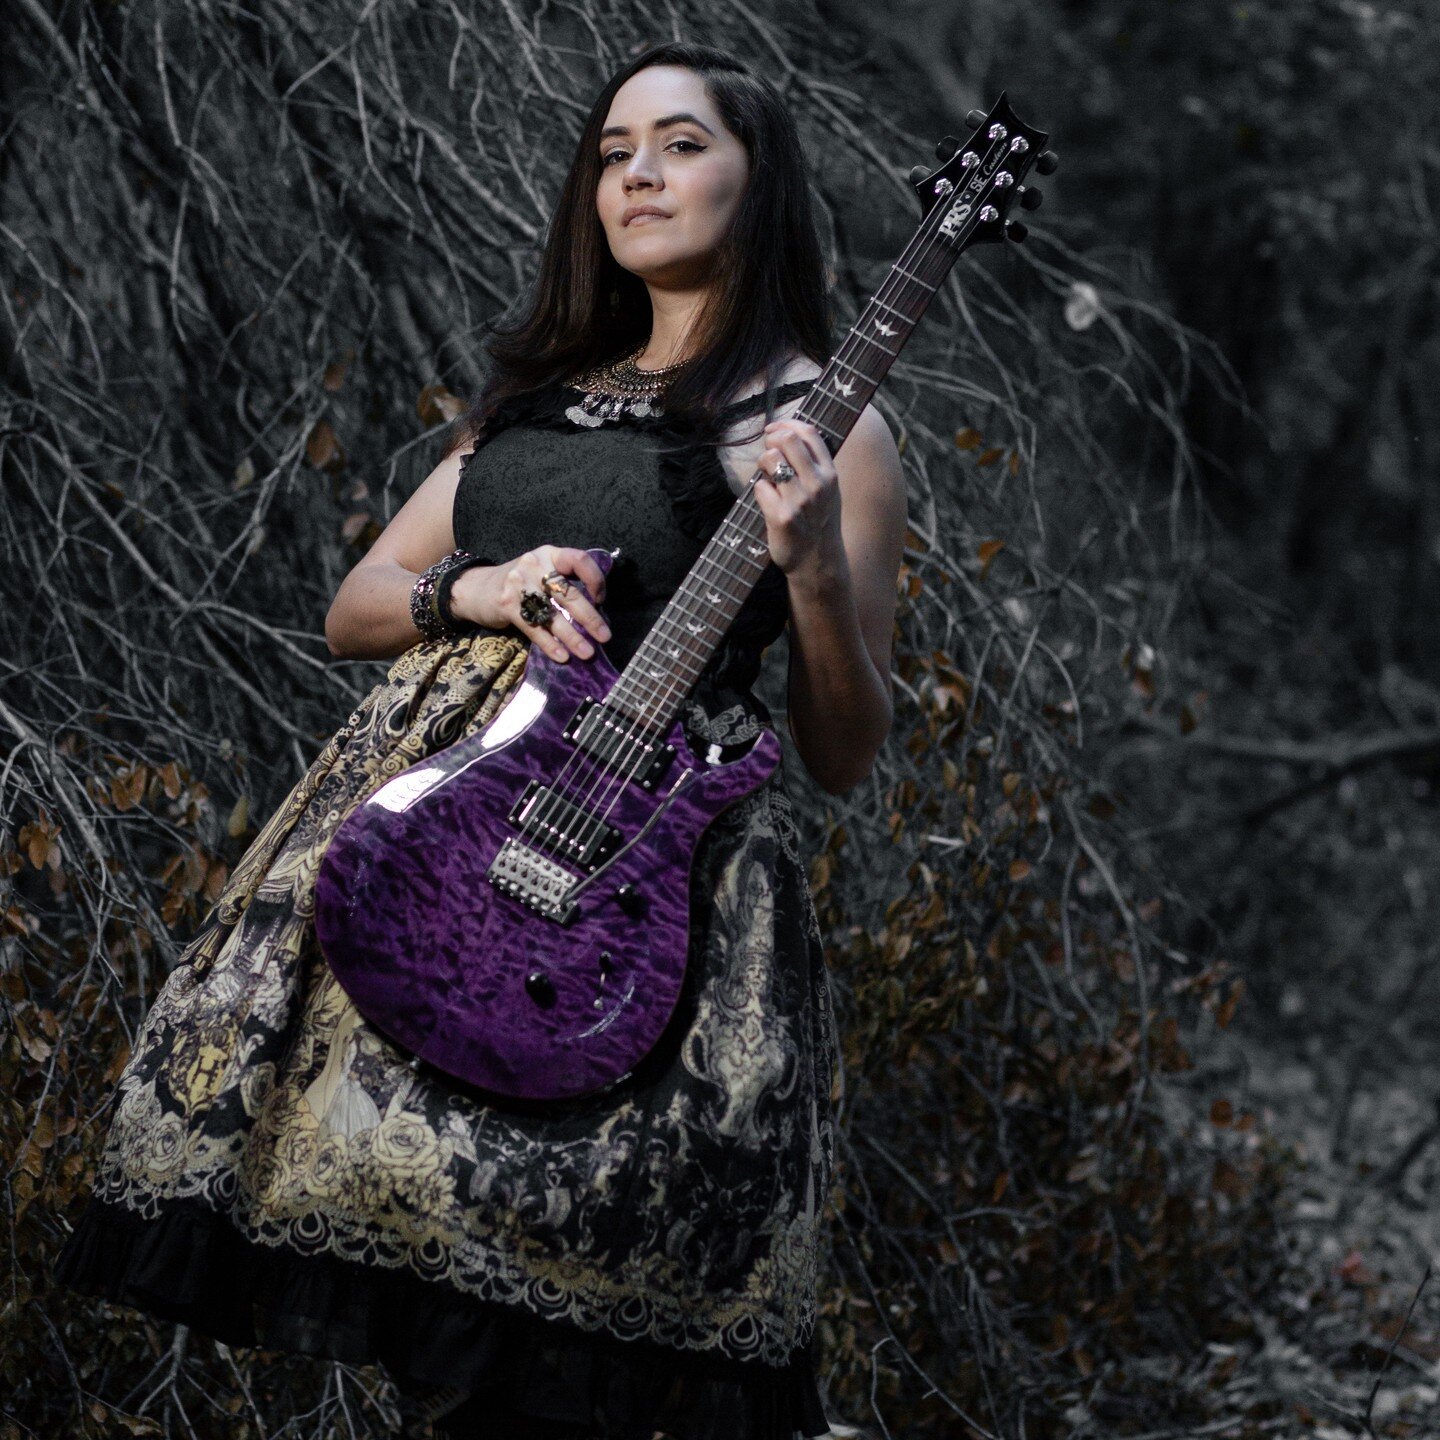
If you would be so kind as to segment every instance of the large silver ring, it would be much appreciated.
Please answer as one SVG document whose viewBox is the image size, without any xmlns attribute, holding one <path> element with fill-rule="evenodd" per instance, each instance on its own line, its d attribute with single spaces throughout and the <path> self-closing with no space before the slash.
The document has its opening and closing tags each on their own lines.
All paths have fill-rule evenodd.
<svg viewBox="0 0 1440 1440">
<path fill-rule="evenodd" d="M 797 478 L 797 471 L 790 465 L 788 461 L 782 460 L 775 468 L 773 480 L 777 482 L 781 482 Z"/>
<path fill-rule="evenodd" d="M 528 625 L 549 630 L 555 618 L 548 596 L 540 591 L 522 590 L 520 599 L 519 612 L 521 620 Z"/>
</svg>

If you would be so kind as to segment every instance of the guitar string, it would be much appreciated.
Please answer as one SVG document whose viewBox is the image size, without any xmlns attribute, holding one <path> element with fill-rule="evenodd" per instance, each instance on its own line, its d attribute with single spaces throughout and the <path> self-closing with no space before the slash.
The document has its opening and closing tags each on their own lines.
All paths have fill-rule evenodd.
<svg viewBox="0 0 1440 1440">
<path fill-rule="evenodd" d="M 650 691 L 643 682 L 637 687 L 642 715 L 633 717 L 635 722 L 622 736 L 612 752 L 608 762 L 602 762 L 587 753 L 593 775 L 588 793 L 577 807 L 581 813 L 581 823 L 577 834 L 569 834 L 567 826 L 562 831 L 569 839 L 577 841 L 582 849 L 600 834 L 614 808 L 630 783 L 648 761 L 649 741 L 645 730 L 657 732 L 660 727 L 646 726 L 642 717 L 645 710 L 655 708 L 662 716 L 676 697 L 688 693 L 699 679 L 699 674 L 688 678 L 681 671 L 675 670 L 663 685 Z M 919 285 L 933 296 L 944 277 L 943 273 L 933 285 L 904 268 L 905 262 L 913 258 L 913 252 L 932 239 L 953 206 L 953 198 L 950 203 L 938 204 L 933 209 L 933 224 L 930 217 L 919 227 L 911 241 L 893 264 L 884 281 L 851 328 L 850 334 L 855 334 L 864 323 L 871 308 L 878 304 L 894 313 L 902 313 L 912 329 L 923 316 L 924 310 L 912 318 L 903 310 L 898 312 L 885 301 L 894 299 L 906 304 L 903 292 L 908 285 Z M 819 403 L 813 416 L 807 417 L 813 422 L 830 427 L 824 417 L 826 409 L 833 405 L 843 410 L 854 409 L 823 388 L 828 370 L 834 365 L 857 371 L 839 357 L 846 347 L 842 343 L 813 384 L 809 395 L 819 394 Z M 579 752 L 577 747 L 549 789 L 549 805 L 542 801 L 535 818 L 537 822 L 562 815 L 566 804 L 574 805 L 575 801 L 570 798 L 574 791 L 565 792 L 560 789 L 560 784 Z M 983 183 L 972 204 L 971 216 L 967 217 L 966 230 L 971 234 L 978 226 L 984 205 L 998 188 L 993 173 Z M 718 531 L 701 553 L 692 569 L 692 574 L 705 562 L 714 567 L 725 582 L 732 577 L 709 553 L 718 536 Z M 601 815 L 596 817 L 590 809 L 596 792 L 607 786 L 607 781 L 615 787 Z M 752 497 L 753 486 L 766 472 L 757 467 L 749 483 L 750 490 L 735 503 L 739 507 Z M 607 695 L 613 695 L 625 681 L 634 663 L 633 659 Z M 680 601 L 679 609 L 685 611 L 685 581 L 682 585 L 673 599 Z M 642 650 L 660 627 L 666 612 L 662 612 L 657 624 L 642 642 Z M 1006 135 L 993 142 L 1004 150 L 1009 150 L 1013 144 Z M 730 527 L 736 511 L 732 509 L 721 526 L 722 531 Z M 744 595 L 736 595 L 725 583 L 730 599 L 744 603 Z M 993 147 L 977 163 L 981 168 L 993 152 Z M 623 768 L 635 760 L 637 751 L 641 751 L 641 759 L 631 768 Z M 893 294 L 885 295 L 893 280 L 895 284 Z M 586 777 L 577 775 L 576 782 L 583 785 Z M 738 523 L 743 525 L 745 519 L 751 518 L 747 513 Z M 803 403 L 798 413 L 802 413 L 808 407 Z M 664 743 L 663 734 L 658 736 L 660 743 Z M 585 824 L 587 810 L 589 823 Z M 959 238 L 969 238 L 967 233 Z M 728 630 L 728 623 L 723 629 Z"/>
</svg>

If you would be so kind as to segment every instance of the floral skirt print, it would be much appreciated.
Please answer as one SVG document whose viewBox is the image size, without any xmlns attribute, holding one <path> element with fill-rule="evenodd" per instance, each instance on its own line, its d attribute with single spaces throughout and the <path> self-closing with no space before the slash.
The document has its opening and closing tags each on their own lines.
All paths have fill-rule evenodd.
<svg viewBox="0 0 1440 1440">
<path fill-rule="evenodd" d="M 779 774 L 717 819 L 702 839 L 692 871 L 692 937 L 682 1024 L 628 1081 L 603 1095 L 546 1107 L 493 1103 L 410 1059 L 360 1018 L 319 954 L 313 923 L 316 876 L 329 839 L 353 808 L 398 772 L 487 725 L 524 674 L 526 644 L 511 633 L 486 632 L 409 649 L 343 725 L 258 836 L 152 1006 L 119 1085 L 93 1197 L 59 1262 L 60 1281 L 191 1325 L 220 1339 L 386 1366 L 405 1394 L 427 1395 L 448 1436 L 555 1436 L 778 1440 L 827 1433 L 810 1360 L 823 1210 L 830 1174 L 834 1035 L 824 963 L 789 800 Z M 701 685 L 683 722 L 693 738 L 729 744 L 765 721 L 753 697 Z"/>
</svg>

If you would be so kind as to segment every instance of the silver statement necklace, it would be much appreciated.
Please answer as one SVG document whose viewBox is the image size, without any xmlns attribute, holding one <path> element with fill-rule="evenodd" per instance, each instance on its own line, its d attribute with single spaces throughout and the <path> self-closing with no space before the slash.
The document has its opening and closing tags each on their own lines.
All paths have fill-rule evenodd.
<svg viewBox="0 0 1440 1440">
<path fill-rule="evenodd" d="M 648 341 L 614 364 L 597 367 L 569 382 L 571 387 L 584 392 L 584 398 L 566 409 L 565 416 L 577 424 L 593 428 L 628 413 L 638 416 L 661 416 L 664 412 L 657 398 L 687 361 L 681 361 L 657 370 L 640 370 L 635 363 Z"/>
</svg>

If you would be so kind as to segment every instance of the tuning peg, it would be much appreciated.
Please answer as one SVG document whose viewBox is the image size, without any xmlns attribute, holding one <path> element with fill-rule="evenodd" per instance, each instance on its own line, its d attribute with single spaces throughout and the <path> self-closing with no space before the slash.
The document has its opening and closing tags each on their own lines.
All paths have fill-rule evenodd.
<svg viewBox="0 0 1440 1440">
<path fill-rule="evenodd" d="M 980 125 L 986 118 L 986 111 L 975 108 L 968 111 L 965 118 L 965 123 L 973 128 Z"/>
<path fill-rule="evenodd" d="M 1036 171 L 1042 175 L 1048 175 L 1054 172 L 1059 164 L 1059 157 L 1054 151 L 1045 150 L 1037 158 L 1035 165 Z"/>
<path fill-rule="evenodd" d="M 960 146 L 957 137 L 947 135 L 937 142 L 936 149 L 936 158 L 943 162 L 949 160 Z"/>
<path fill-rule="evenodd" d="M 1007 237 L 1015 243 L 1023 242 L 1029 233 L 1028 226 L 1017 220 L 1011 220 L 1005 225 L 1004 230 Z"/>
<path fill-rule="evenodd" d="M 923 165 L 916 165 L 909 171 L 909 180 L 912 185 L 918 184 L 925 180 L 931 173 L 927 166 Z"/>
<path fill-rule="evenodd" d="M 1039 208 L 1043 201 L 1043 194 L 1038 188 L 1027 186 L 1020 186 L 1017 191 L 1018 202 L 1022 208 L 1032 211 Z"/>
</svg>

